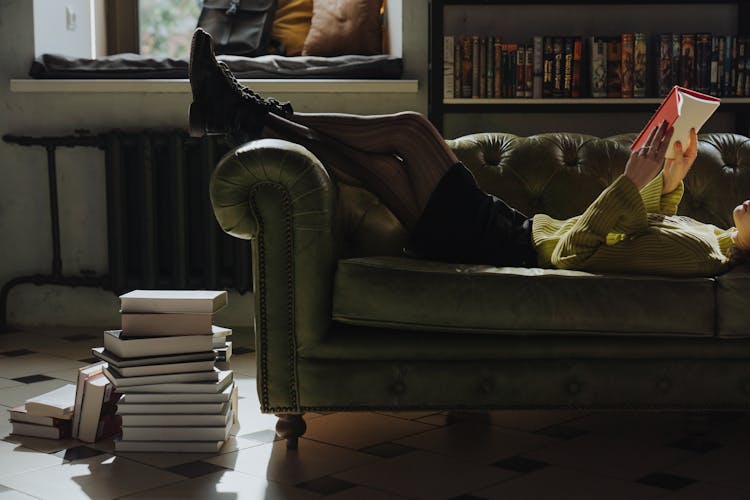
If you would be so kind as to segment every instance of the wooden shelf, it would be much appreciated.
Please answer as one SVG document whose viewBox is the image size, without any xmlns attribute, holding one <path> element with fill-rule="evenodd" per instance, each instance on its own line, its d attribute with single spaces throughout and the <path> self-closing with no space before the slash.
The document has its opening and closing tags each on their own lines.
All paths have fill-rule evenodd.
<svg viewBox="0 0 750 500">
<path fill-rule="evenodd" d="M 542 28 L 528 22 L 529 13 L 538 8 L 542 9 L 569 6 L 582 7 L 586 12 L 611 6 L 617 9 L 629 9 L 633 4 L 657 8 L 662 5 L 658 15 L 663 16 L 672 9 L 671 5 L 693 5 L 702 9 L 711 9 L 714 5 L 723 7 L 723 17 L 719 16 L 721 26 L 727 25 L 727 33 L 750 33 L 750 0 L 718 0 L 712 3 L 701 0 L 582 0 L 430 0 L 429 24 L 430 28 L 428 95 L 430 120 L 443 133 L 444 117 L 451 114 L 512 113 L 540 114 L 599 113 L 654 113 L 662 99 L 657 97 L 639 98 L 546 98 L 542 99 L 520 98 L 463 98 L 443 99 L 443 34 L 453 35 L 470 31 L 474 24 L 478 34 L 488 34 L 490 30 L 502 31 L 503 27 L 489 21 L 494 11 L 486 7 L 494 7 L 503 12 L 503 18 L 514 19 L 513 7 L 517 7 L 516 17 L 524 20 L 519 29 L 516 25 L 511 26 L 514 38 L 529 37 L 537 31 L 549 32 L 547 23 Z M 733 113 L 736 133 L 750 134 L 750 97 L 723 97 L 719 113 Z M 624 25 L 640 26 L 637 18 L 626 17 Z M 691 14 L 687 20 L 703 22 L 702 14 Z M 592 27 L 578 25 L 579 35 L 587 33 Z M 470 7 L 476 7 L 480 15 L 472 17 Z M 450 18 L 451 27 L 446 27 L 446 15 Z M 734 6 L 736 14 L 726 15 Z M 647 32 L 657 33 L 652 25 Z M 561 26 L 557 31 L 566 32 L 565 26 Z M 602 32 L 607 32 L 607 27 L 602 27 Z M 719 29 L 712 26 L 711 31 Z"/>
</svg>

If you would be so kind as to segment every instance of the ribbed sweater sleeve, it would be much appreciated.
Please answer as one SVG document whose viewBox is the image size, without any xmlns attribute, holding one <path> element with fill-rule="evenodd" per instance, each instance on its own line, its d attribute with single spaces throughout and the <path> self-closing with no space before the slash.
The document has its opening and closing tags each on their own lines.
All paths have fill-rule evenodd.
<svg viewBox="0 0 750 500">
<path fill-rule="evenodd" d="M 555 267 L 561 269 L 582 269 L 585 263 L 597 250 L 601 245 L 606 244 L 606 236 L 611 232 L 634 235 L 648 230 L 648 220 L 644 200 L 632 181 L 623 175 L 619 177 L 596 198 L 570 229 L 558 242 L 553 252 L 551 260 Z"/>
<path fill-rule="evenodd" d="M 667 215 L 675 215 L 684 192 L 684 184 L 681 182 L 679 186 L 672 192 L 667 194 L 663 194 L 663 176 L 660 172 L 654 179 L 641 189 L 640 193 L 646 212 L 651 213 Z"/>
</svg>

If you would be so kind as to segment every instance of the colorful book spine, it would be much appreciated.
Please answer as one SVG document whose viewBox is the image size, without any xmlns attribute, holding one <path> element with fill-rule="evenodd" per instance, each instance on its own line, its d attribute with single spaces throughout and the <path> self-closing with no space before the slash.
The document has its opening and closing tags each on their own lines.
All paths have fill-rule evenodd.
<svg viewBox="0 0 750 500">
<path fill-rule="evenodd" d="M 547 36 L 543 38 L 543 97 L 553 97 L 554 81 L 554 54 L 553 39 Z"/>
<path fill-rule="evenodd" d="M 461 52 L 461 39 L 457 35 L 454 39 L 454 80 L 453 84 L 454 88 L 454 97 L 458 98 L 461 97 L 461 65 L 462 61 Z"/>
<path fill-rule="evenodd" d="M 681 35 L 678 33 L 672 33 L 672 64 L 671 68 L 672 76 L 672 86 L 680 84 L 681 53 Z"/>
<path fill-rule="evenodd" d="M 480 37 L 475 34 L 472 38 L 472 85 L 471 98 L 480 98 Z"/>
<path fill-rule="evenodd" d="M 662 33 L 658 35 L 658 67 L 656 68 L 657 94 L 660 97 L 665 97 L 673 85 L 672 74 L 672 37 L 671 33 Z"/>
<path fill-rule="evenodd" d="M 711 60 L 711 33 L 699 33 L 696 35 L 695 58 L 695 90 L 704 93 L 710 92 Z"/>
<path fill-rule="evenodd" d="M 568 37 L 564 39 L 564 54 L 563 87 L 563 97 L 571 97 L 572 93 L 572 81 L 573 59 L 573 45 L 574 41 L 573 38 Z"/>
<path fill-rule="evenodd" d="M 491 98 L 495 97 L 494 94 L 494 37 L 488 35 L 485 49 L 486 53 L 486 97 Z"/>
<path fill-rule="evenodd" d="M 607 42 L 607 97 L 621 97 L 621 41 L 619 37 L 610 37 Z"/>
<path fill-rule="evenodd" d="M 645 33 L 635 33 L 634 42 L 634 55 L 633 78 L 633 97 L 646 97 L 647 92 L 649 59 L 648 56 L 648 47 Z"/>
<path fill-rule="evenodd" d="M 473 73 L 472 62 L 472 37 L 467 35 L 461 37 L 461 98 L 472 98 L 472 77 Z"/>
<path fill-rule="evenodd" d="M 605 39 L 601 37 L 590 37 L 591 65 L 590 63 L 591 85 L 591 96 L 597 98 L 607 97 L 607 43 Z"/>
<path fill-rule="evenodd" d="M 696 38 L 696 34 L 682 34 L 681 38 L 680 61 L 680 85 L 690 89 L 694 88 L 696 77 L 696 59 L 695 55 Z"/>
<path fill-rule="evenodd" d="M 487 74 L 487 37 L 481 35 L 479 38 L 479 55 L 478 53 L 479 61 L 478 76 L 479 82 L 478 98 L 487 98 L 487 82 L 486 78 Z"/>
<path fill-rule="evenodd" d="M 745 44 L 746 37 L 742 35 L 737 35 L 737 71 L 735 92 L 735 96 L 740 97 L 744 96 L 744 88 L 747 70 L 745 58 L 746 52 L 746 42 Z"/>
<path fill-rule="evenodd" d="M 632 98 L 634 90 L 634 77 L 633 73 L 634 69 L 634 40 L 635 38 L 633 33 L 623 33 L 621 36 L 621 60 L 620 71 L 621 97 L 626 98 Z"/>
<path fill-rule="evenodd" d="M 503 77 L 502 70 L 502 42 L 501 37 L 497 36 L 494 39 L 494 52 L 493 56 L 494 70 L 494 79 L 493 83 L 494 85 L 493 94 L 495 98 L 499 98 L 503 97 L 502 92 Z"/>
<path fill-rule="evenodd" d="M 541 99 L 543 96 L 544 61 L 544 38 L 538 35 L 533 37 L 533 72 L 532 93 L 532 97 L 536 99 Z"/>
<path fill-rule="evenodd" d="M 564 85 L 564 39 L 560 37 L 554 37 L 552 42 L 554 59 L 553 60 L 553 80 L 552 97 L 558 98 L 563 97 L 564 93 L 563 83 Z"/>
<path fill-rule="evenodd" d="M 711 54 L 709 90 L 710 95 L 715 96 L 719 96 L 720 94 L 722 72 L 718 71 L 722 64 L 722 59 L 720 46 L 722 37 L 718 36 L 711 36 Z"/>
<path fill-rule="evenodd" d="M 582 96 L 583 90 L 582 70 L 583 62 L 583 41 L 580 37 L 573 40 L 573 49 L 571 77 L 571 97 L 577 98 Z"/>
<path fill-rule="evenodd" d="M 533 70 L 534 66 L 534 49 L 532 44 L 526 45 L 525 54 L 525 69 L 524 82 L 525 86 L 524 97 L 529 98 L 533 98 L 533 84 L 534 74 Z"/>
<path fill-rule="evenodd" d="M 450 99 L 454 98 L 454 79 L 455 65 L 454 56 L 455 52 L 454 47 L 454 36 L 444 36 L 443 42 L 443 99 Z"/>
<path fill-rule="evenodd" d="M 515 73 L 516 77 L 515 82 L 515 91 L 513 96 L 521 98 L 525 97 L 525 76 L 526 54 L 526 49 L 525 45 L 519 45 L 515 53 Z"/>
</svg>

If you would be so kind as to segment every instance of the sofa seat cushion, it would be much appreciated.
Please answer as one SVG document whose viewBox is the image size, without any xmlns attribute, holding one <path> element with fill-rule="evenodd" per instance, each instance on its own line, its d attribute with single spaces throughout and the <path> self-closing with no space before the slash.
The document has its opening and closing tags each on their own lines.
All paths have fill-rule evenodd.
<svg viewBox="0 0 750 500">
<path fill-rule="evenodd" d="M 358 325 L 461 333 L 569 335 L 674 336 L 710 337 L 715 335 L 715 280 L 708 278 L 675 278 L 633 275 L 603 275 L 577 271 L 451 264 L 397 257 L 369 257 L 340 260 L 335 274 L 333 304 L 333 319 L 342 323 Z"/>
</svg>

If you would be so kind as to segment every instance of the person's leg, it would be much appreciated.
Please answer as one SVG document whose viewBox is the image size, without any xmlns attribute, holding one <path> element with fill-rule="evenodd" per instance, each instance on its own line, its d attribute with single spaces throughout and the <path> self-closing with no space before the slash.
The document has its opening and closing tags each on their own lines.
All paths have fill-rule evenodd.
<svg viewBox="0 0 750 500">
<path fill-rule="evenodd" d="M 271 119 L 267 124 L 274 131 L 304 145 L 325 162 L 326 167 L 331 169 L 341 177 L 352 177 L 359 180 L 383 200 L 409 228 L 413 225 L 422 213 L 435 187 L 443 176 L 458 160 L 437 131 L 422 115 L 410 111 L 391 115 L 307 114 L 295 113 L 286 119 L 307 128 L 297 130 L 283 120 Z"/>
<path fill-rule="evenodd" d="M 373 154 L 371 163 L 364 164 L 360 167 L 373 171 L 376 176 L 380 170 L 388 171 L 382 160 L 384 156 L 394 156 L 399 159 L 413 191 L 420 212 L 424 209 L 434 188 L 443 176 L 458 160 L 434 126 L 421 114 L 413 112 L 403 112 L 394 114 L 365 116 L 342 114 L 313 114 L 295 113 L 289 119 L 335 139 L 350 147 L 363 152 Z"/>
<path fill-rule="evenodd" d="M 394 115 L 366 117 L 351 115 L 313 115 L 295 114 L 289 104 L 263 98 L 240 84 L 226 65 L 217 61 L 213 52 L 213 43 L 209 34 L 199 29 L 194 33 L 190 62 L 190 77 L 193 99 L 190 109 L 190 135 L 233 132 L 247 138 L 258 137 L 265 125 L 282 137 L 304 145 L 319 157 L 325 166 L 341 177 L 357 179 L 381 199 L 408 229 L 412 229 L 422 213 L 432 191 L 444 174 L 457 160 L 440 135 L 424 117 L 415 113 L 402 113 Z"/>
</svg>

